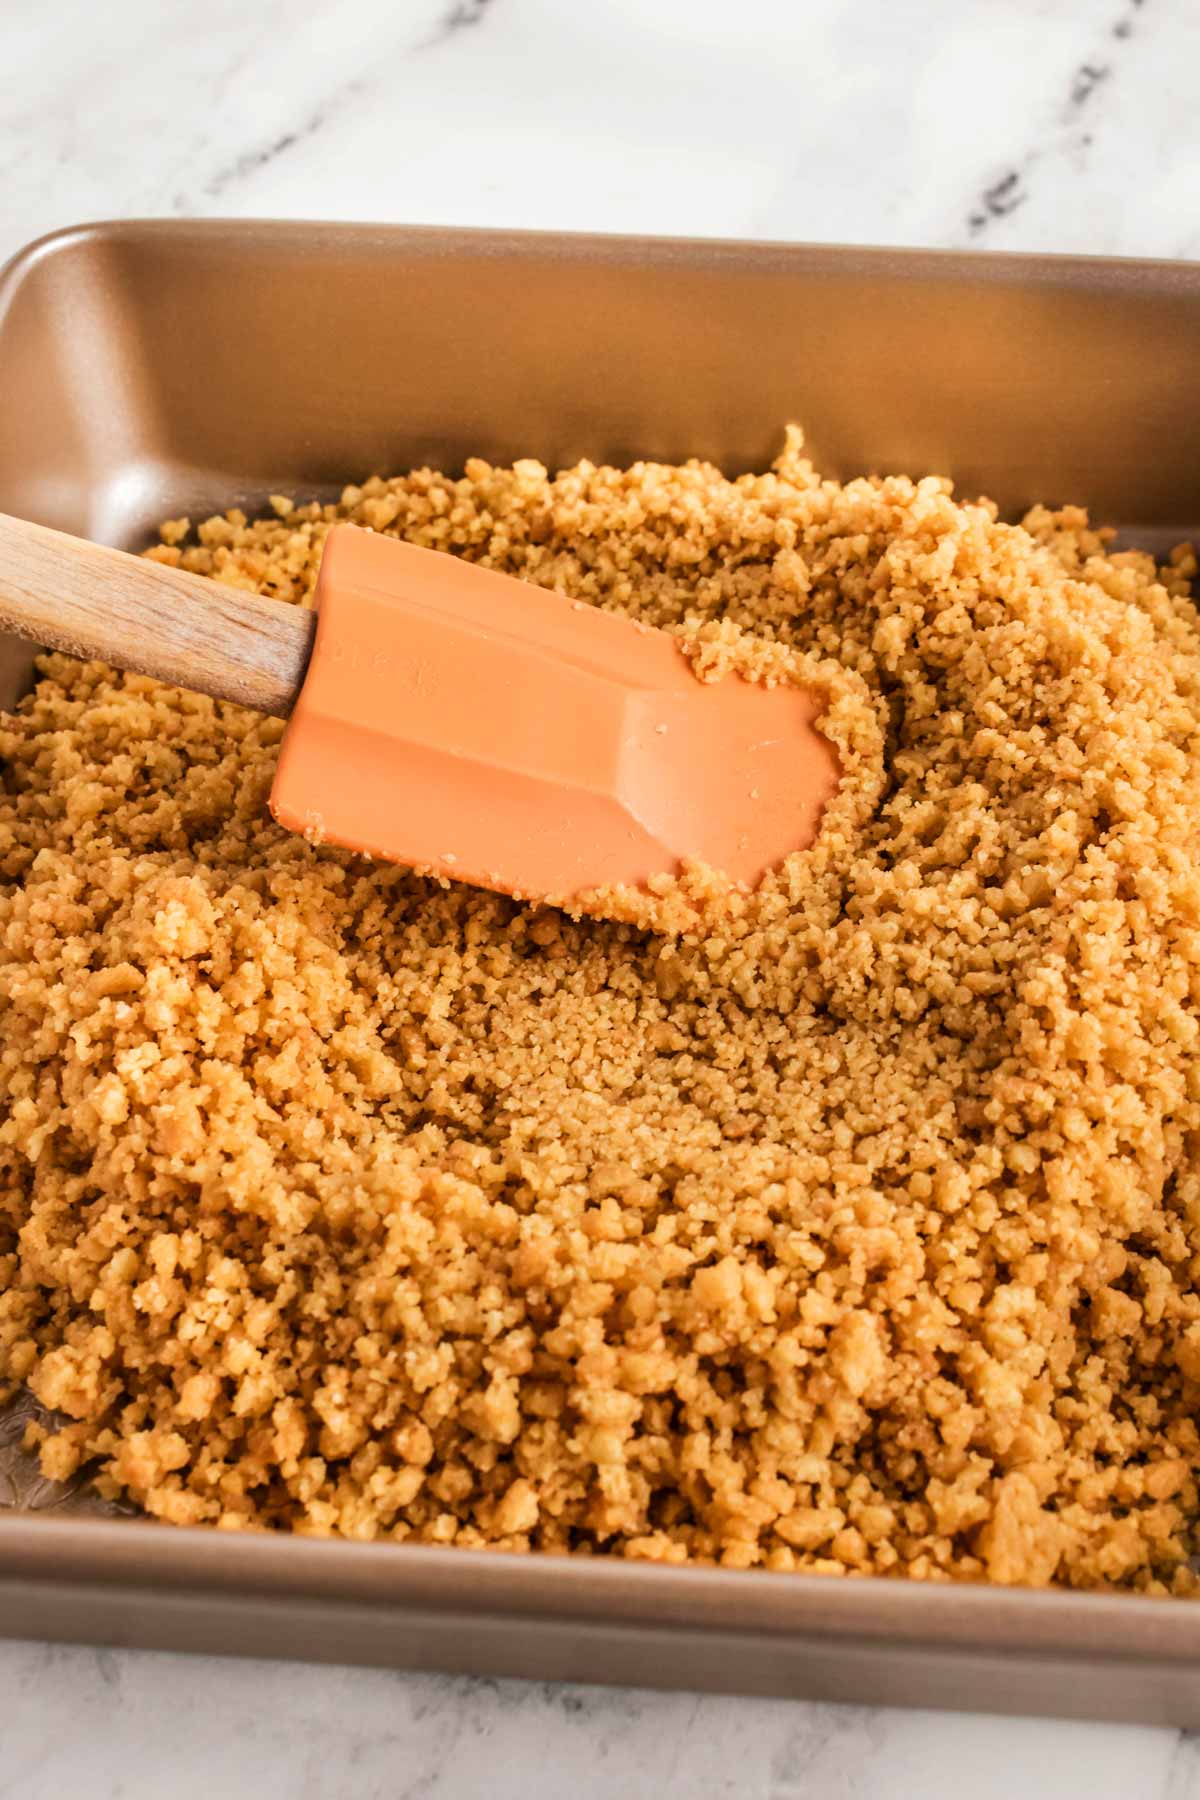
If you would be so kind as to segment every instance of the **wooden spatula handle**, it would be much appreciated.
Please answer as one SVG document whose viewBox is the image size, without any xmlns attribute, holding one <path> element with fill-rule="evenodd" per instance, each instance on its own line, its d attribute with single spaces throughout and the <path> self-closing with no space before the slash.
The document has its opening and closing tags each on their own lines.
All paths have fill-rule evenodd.
<svg viewBox="0 0 1200 1800">
<path fill-rule="evenodd" d="M 296 700 L 307 668 L 315 630 L 315 615 L 306 609 L 244 593 L 192 574 L 0 514 L 0 629 L 80 657 L 96 659 L 269 714 L 286 717 Z"/>
</svg>

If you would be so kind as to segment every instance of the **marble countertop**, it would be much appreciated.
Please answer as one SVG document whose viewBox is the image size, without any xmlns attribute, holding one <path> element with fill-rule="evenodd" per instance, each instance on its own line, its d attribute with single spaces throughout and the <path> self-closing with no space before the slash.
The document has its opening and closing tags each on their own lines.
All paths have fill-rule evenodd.
<svg viewBox="0 0 1200 1800">
<path fill-rule="evenodd" d="M 1179 72 L 1198 65 L 1200 13 L 1193 0 L 667 0 L 264 0 L 166 8 L 158 0 L 5 0 L 0 38 L 0 257 L 53 227 L 113 215 L 264 215 L 1200 257 L 1200 112 Z M 544 1686 L 0 1643 L 0 1800 L 291 1797 L 469 1800 L 472 1796 L 743 1795 L 749 1800 L 1012 1800 L 1200 1800 L 1200 1741 L 1173 1731 Z"/>
</svg>

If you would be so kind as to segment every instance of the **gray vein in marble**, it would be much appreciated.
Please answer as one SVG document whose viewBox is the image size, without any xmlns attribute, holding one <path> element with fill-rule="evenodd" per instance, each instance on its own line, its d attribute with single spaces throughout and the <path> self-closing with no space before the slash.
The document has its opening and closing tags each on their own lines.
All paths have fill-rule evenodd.
<svg viewBox="0 0 1200 1800">
<path fill-rule="evenodd" d="M 424 41 L 421 48 L 429 48 L 446 41 L 461 32 L 477 26 L 493 4 L 493 0 L 453 0 L 453 4 L 449 7 L 432 35 Z"/>
<path fill-rule="evenodd" d="M 1200 1732 L 1180 1731 L 1172 1747 L 1160 1800 L 1194 1800 L 1200 1789 Z"/>
<path fill-rule="evenodd" d="M 770 1767 L 770 1800 L 795 1800 L 823 1790 L 826 1779 L 836 1780 L 838 1775 L 861 1775 L 861 1766 L 880 1750 L 883 1737 L 880 1713 L 862 1707 L 815 1704 L 805 1708 L 777 1750 Z"/>
<path fill-rule="evenodd" d="M 485 17 L 493 8 L 494 0 L 451 0 L 430 32 L 416 44 L 415 49 L 418 53 L 425 53 L 440 47 L 471 32 L 483 22 Z"/>
<path fill-rule="evenodd" d="M 1044 147 L 1030 150 L 982 190 L 967 217 L 967 233 L 973 242 L 979 241 L 993 223 L 1014 213 L 1029 200 L 1028 175 L 1049 157 L 1059 155 L 1066 149 L 1087 150 L 1093 142 L 1093 131 L 1079 128 L 1083 113 L 1098 91 L 1113 79 L 1118 48 L 1108 55 L 1094 54 L 1077 66 L 1071 79 L 1066 99 L 1058 115 L 1056 140 Z M 1107 41 L 1119 46 L 1132 39 L 1135 18 L 1145 11 L 1145 0 L 1128 0 L 1127 9 L 1108 30 Z"/>
<path fill-rule="evenodd" d="M 364 76 L 345 83 L 293 128 L 264 143 L 250 147 L 223 165 L 204 183 L 203 192 L 208 200 L 218 200 L 228 191 L 316 136 L 348 103 L 365 96 L 370 90 L 370 81 Z M 413 54 L 436 47 L 479 25 L 493 4 L 493 0 L 453 0 L 430 35 L 410 46 Z M 190 203 L 189 196 L 183 192 L 175 197 L 175 211 L 185 211 Z M 249 52 L 244 52 L 226 77 L 235 72 L 249 59 Z"/>
<path fill-rule="evenodd" d="M 309 133 L 289 132 L 279 137 L 271 144 L 243 153 L 211 177 L 205 187 L 206 194 L 213 198 L 218 198 L 227 187 L 259 168 L 264 167 L 299 141 L 301 136 Z M 320 117 L 312 122 L 309 131 L 318 129 L 321 121 Z"/>
<path fill-rule="evenodd" d="M 218 199 L 228 190 L 255 172 L 264 168 L 291 149 L 316 135 L 325 124 L 332 107 L 318 109 L 294 129 L 278 136 L 272 141 L 243 152 L 215 172 L 204 185 L 204 194 L 211 199 Z M 335 98 L 333 104 L 340 104 L 362 90 L 364 83 L 354 82 L 346 86 Z M 185 210 L 189 203 L 186 195 L 179 195 L 176 201 L 177 210 Z"/>
<path fill-rule="evenodd" d="M 184 187 L 174 194 L 171 205 L 176 214 L 194 210 L 198 196 L 205 204 L 219 200 L 257 174 L 307 144 L 335 120 L 340 123 L 350 103 L 368 100 L 378 84 L 373 69 L 343 81 L 311 106 L 296 124 L 250 145 L 219 165 L 194 192 Z M 440 41 L 479 21 L 490 0 L 455 0 L 430 40 L 402 33 L 399 41 L 382 46 L 381 54 L 373 59 L 373 68 L 382 64 L 402 67 L 405 57 L 420 51 L 430 42 Z M 222 102 L 232 100 L 237 78 L 247 69 L 253 69 L 262 52 L 259 38 L 242 45 L 222 72 L 215 93 Z"/>
</svg>

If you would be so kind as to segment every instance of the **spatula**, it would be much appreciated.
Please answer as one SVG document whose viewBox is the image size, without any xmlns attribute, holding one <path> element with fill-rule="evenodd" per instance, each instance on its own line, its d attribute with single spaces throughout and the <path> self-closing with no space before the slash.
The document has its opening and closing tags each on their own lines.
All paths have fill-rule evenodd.
<svg viewBox="0 0 1200 1800">
<path fill-rule="evenodd" d="M 564 901 L 614 884 L 638 888 L 694 859 L 745 885 L 812 840 L 839 775 L 836 754 L 814 726 L 819 703 L 795 686 L 770 688 L 735 677 L 701 683 L 671 635 L 515 579 L 349 525 L 335 526 L 325 542 L 314 613 L 0 514 L 0 625 L 32 641 L 289 719 L 269 805 L 279 823 L 313 838 L 519 897 Z"/>
</svg>

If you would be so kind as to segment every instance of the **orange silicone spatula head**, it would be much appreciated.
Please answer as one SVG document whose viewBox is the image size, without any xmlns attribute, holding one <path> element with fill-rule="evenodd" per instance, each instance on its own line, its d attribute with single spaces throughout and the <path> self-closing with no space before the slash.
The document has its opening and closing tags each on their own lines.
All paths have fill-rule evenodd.
<svg viewBox="0 0 1200 1800">
<path fill-rule="evenodd" d="M 695 859 L 746 885 L 811 840 L 839 775 L 834 750 L 815 728 L 817 701 L 796 687 L 769 688 L 731 676 L 711 684 L 698 681 L 673 637 L 538 587 L 353 527 L 338 526 L 329 535 L 319 576 L 317 632 L 312 660 L 284 739 L 270 806 L 278 822 L 320 839 L 501 892 L 562 902 L 611 885 L 638 887 Z"/>
</svg>

